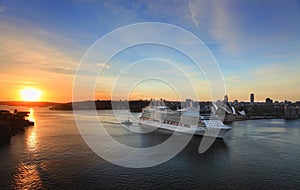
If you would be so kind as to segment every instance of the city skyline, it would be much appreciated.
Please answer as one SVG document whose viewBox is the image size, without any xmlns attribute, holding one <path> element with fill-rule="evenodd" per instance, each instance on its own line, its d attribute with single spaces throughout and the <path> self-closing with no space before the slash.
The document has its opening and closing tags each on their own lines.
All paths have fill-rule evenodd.
<svg viewBox="0 0 300 190">
<path fill-rule="evenodd" d="M 184 99 L 169 99 L 160 97 L 158 98 L 152 98 L 146 99 L 148 98 L 132 99 L 99 99 L 89 100 L 89 99 L 78 101 L 72 101 L 75 102 L 81 102 L 100 101 L 109 102 L 107 101 L 119 102 L 134 101 L 132 102 L 139 101 L 158 101 L 179 102 L 184 102 L 188 101 L 197 102 L 217 102 L 222 101 L 232 103 L 248 103 L 252 104 L 261 103 L 269 103 L 274 104 L 272 103 L 278 104 L 276 103 L 283 104 L 281 103 L 287 104 L 294 103 L 299 104 L 300 100 L 291 100 L 287 99 L 281 100 L 271 98 L 273 97 L 267 96 L 261 100 L 256 100 L 255 98 L 255 94 L 253 93 L 248 94 L 250 95 L 248 100 L 230 99 L 230 95 L 224 95 L 223 99 L 218 99 L 214 101 L 210 100 L 192 99 L 188 98 Z M 54 102 L 48 101 L 34 100 L 20 100 L 22 101 L 14 100 L 8 100 L 6 101 L 0 101 L 1 104 L 8 105 L 26 105 L 45 106 L 51 105 L 54 103 L 68 103 L 66 104 L 72 103 L 71 101 L 65 102 Z M 30 99 L 32 95 L 27 95 Z M 25 91 L 28 90 L 27 88 Z"/>
<path fill-rule="evenodd" d="M 300 58 L 298 53 L 300 49 L 300 5 L 298 1 L 283 2 L 263 1 L 240 2 L 236 1 L 223 2 L 219 1 L 155 1 L 115 2 L 109 1 L 93 2 L 71 1 L 67 2 L 35 1 L 2 1 L 0 5 L 0 50 L 0 68 L 2 72 L 0 78 L 0 86 L 2 90 L 0 101 L 12 101 L 16 100 L 66 102 L 72 101 L 72 91 L 74 76 L 81 59 L 90 46 L 100 38 L 112 31 L 124 26 L 141 22 L 158 22 L 172 24 L 187 30 L 203 41 L 213 55 L 220 68 L 224 79 L 225 91 L 230 100 L 249 101 L 250 92 L 255 94 L 255 101 L 264 101 L 268 97 L 276 101 L 282 101 L 286 100 L 299 101 L 300 97 L 300 89 L 296 88 L 300 81 L 298 74 Z M 191 67 L 192 63 L 179 53 L 169 49 L 147 45 L 138 49 L 132 48 L 121 53 L 109 64 L 95 61 L 95 66 L 88 69 L 93 70 L 104 71 L 96 87 L 95 99 L 111 99 L 111 86 L 106 84 L 113 80 L 120 71 L 120 64 L 125 67 L 142 59 L 148 58 L 154 55 L 165 56 L 167 61 L 178 64 L 188 73 L 188 77 L 195 84 L 200 101 L 210 100 L 210 92 L 205 77 L 200 75 Z M 159 81 L 152 80 L 139 85 L 133 89 L 131 94 L 122 94 L 122 89 L 115 99 L 141 99 L 160 98 L 173 100 L 178 99 L 178 95 L 169 85 Z M 154 71 L 161 75 L 166 75 L 177 84 L 183 87 L 182 80 L 183 76 L 179 75 L 165 62 L 157 60 L 147 60 L 135 67 L 133 78 L 137 78 L 151 71 L 148 66 L 157 64 L 159 68 Z M 82 100 L 87 100 L 82 88 Z M 192 98 L 187 94 L 180 99 Z M 129 82 L 123 80 L 125 86 Z"/>
</svg>

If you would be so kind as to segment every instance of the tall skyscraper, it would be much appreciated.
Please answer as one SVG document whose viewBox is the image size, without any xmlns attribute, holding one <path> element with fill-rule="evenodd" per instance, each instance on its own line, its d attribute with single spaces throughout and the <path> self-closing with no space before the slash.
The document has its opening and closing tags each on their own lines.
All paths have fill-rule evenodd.
<svg viewBox="0 0 300 190">
<path fill-rule="evenodd" d="M 254 103 L 254 93 L 251 93 L 250 96 L 250 103 Z"/>
<path fill-rule="evenodd" d="M 225 95 L 224 98 L 224 102 L 228 102 L 228 95 Z"/>
</svg>

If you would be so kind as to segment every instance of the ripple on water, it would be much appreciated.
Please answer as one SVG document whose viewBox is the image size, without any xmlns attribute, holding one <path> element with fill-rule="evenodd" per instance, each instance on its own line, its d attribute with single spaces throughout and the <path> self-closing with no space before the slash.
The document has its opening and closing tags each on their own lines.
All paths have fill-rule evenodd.
<svg viewBox="0 0 300 190">
<path fill-rule="evenodd" d="M 186 147 L 178 155 L 167 162 L 150 168 L 138 169 L 125 168 L 113 165 L 100 158 L 88 148 L 79 134 L 75 124 L 72 112 L 57 112 L 35 107 L 34 114 L 37 125 L 13 137 L 10 144 L 0 148 L 0 179 L 1 189 L 40 189 L 122 189 L 126 188 L 133 189 L 257 189 L 297 189 L 300 185 L 300 161 L 299 120 L 290 122 L 267 120 L 245 121 L 231 123 L 232 129 L 223 141 L 216 141 L 210 149 L 202 155 L 197 152 L 201 137 L 194 137 Z M 122 143 L 138 147 L 146 147 L 155 145 L 168 139 L 168 135 L 157 131 L 150 134 L 134 135 L 111 122 L 102 122 L 115 139 Z M 107 121 L 113 116 L 109 111 L 99 111 Z M 82 119 L 89 120 L 87 112 Z"/>
</svg>

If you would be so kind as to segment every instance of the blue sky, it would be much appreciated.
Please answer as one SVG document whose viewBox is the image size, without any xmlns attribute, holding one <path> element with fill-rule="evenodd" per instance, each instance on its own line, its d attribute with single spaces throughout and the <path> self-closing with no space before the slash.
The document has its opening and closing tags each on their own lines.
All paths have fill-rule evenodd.
<svg viewBox="0 0 300 190">
<path fill-rule="evenodd" d="M 300 62 L 300 1 L 267 1 L 237 1 L 233 0 L 223 1 L 169 1 L 86 1 L 82 0 L 64 1 L 17 1 L 0 1 L 0 46 L 1 50 L 0 59 L 0 68 L 2 72 L 0 79 L 0 88 L 8 90 L 0 98 L 6 100 L 14 99 L 12 95 L 15 89 L 28 85 L 42 89 L 47 95 L 46 100 L 70 101 L 72 96 L 72 85 L 74 74 L 82 57 L 88 48 L 100 38 L 117 28 L 140 22 L 160 22 L 176 25 L 194 34 L 205 43 L 214 56 L 221 69 L 224 79 L 226 91 L 230 99 L 248 100 L 250 92 L 255 92 L 257 100 L 263 101 L 267 96 L 277 100 L 300 100 L 299 76 Z M 160 51 L 158 49 L 144 46 L 137 50 L 140 56 L 129 51 L 124 53 L 115 59 L 115 64 L 131 63 L 127 60 L 135 60 L 147 58 L 148 54 L 157 55 Z M 188 70 L 190 62 L 178 54 L 174 53 L 173 62 L 185 62 L 182 67 Z M 99 84 L 97 99 L 106 98 L 110 92 L 109 87 L 103 88 Z M 105 69 L 105 76 L 107 80 L 119 71 L 116 67 L 111 66 Z M 207 85 L 199 96 L 209 100 Z M 157 90 L 152 80 L 148 85 L 153 86 L 153 91 Z M 169 55 L 170 51 L 166 50 L 161 55 Z M 198 78 L 203 82 L 203 76 L 197 76 L 194 81 Z M 128 95 L 124 95 L 117 98 L 123 99 Z M 148 97 L 156 95 L 149 93 Z M 161 95 L 165 96 L 166 92 Z"/>
</svg>

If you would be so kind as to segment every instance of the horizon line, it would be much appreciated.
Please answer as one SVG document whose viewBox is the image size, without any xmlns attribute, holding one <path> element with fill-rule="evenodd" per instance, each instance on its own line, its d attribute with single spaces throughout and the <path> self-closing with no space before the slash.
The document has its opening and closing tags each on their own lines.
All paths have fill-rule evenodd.
<svg viewBox="0 0 300 190">
<path fill-rule="evenodd" d="M 31 101 L 13 100 L 0 100 L 0 105 L 4 103 L 19 103 L 32 104 L 36 104 L 41 103 L 48 104 L 52 103 L 55 104 L 62 104 L 78 102 L 101 101 L 113 101 L 117 102 L 132 101 L 160 101 L 160 100 L 172 102 L 186 102 L 186 100 L 191 100 L 194 102 L 210 102 L 225 101 L 223 100 L 218 100 L 214 101 L 210 100 L 195 100 L 187 98 L 188 99 L 182 100 L 177 100 L 159 99 L 138 99 L 126 100 L 118 99 L 120 100 L 105 99 L 87 100 L 69 101 L 60 102 L 52 101 Z M 300 102 L 300 100 L 273 100 L 273 103 L 282 103 L 287 102 L 292 103 L 296 103 Z M 243 100 L 239 101 L 238 99 L 237 101 L 241 103 L 252 103 L 249 101 L 245 101 Z M 253 103 L 264 103 L 267 101 L 256 101 Z M 227 101 L 230 102 L 235 102 L 236 100 L 234 100 L 232 101 Z"/>
</svg>

